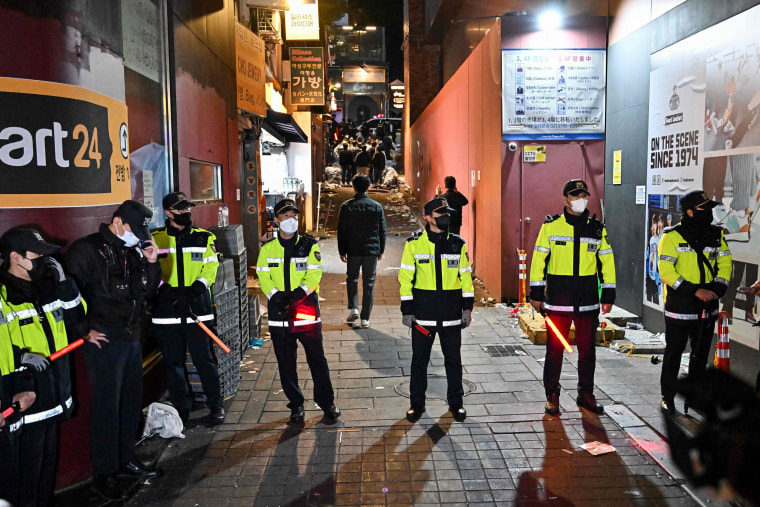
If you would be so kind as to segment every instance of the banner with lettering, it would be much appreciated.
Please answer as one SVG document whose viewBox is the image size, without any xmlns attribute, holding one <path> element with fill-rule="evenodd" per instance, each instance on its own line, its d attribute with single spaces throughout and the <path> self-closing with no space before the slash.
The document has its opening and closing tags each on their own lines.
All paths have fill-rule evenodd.
<svg viewBox="0 0 760 507">
<path fill-rule="evenodd" d="M 679 199 L 689 191 L 703 189 L 709 197 L 722 203 L 713 210 L 714 224 L 721 227 L 733 255 L 734 269 L 727 292 L 721 299 L 721 309 L 732 315 L 731 338 L 758 349 L 757 332 L 751 326 L 757 319 L 758 299 L 738 292 L 739 287 L 751 284 L 758 279 L 758 252 L 760 248 L 760 221 L 756 220 L 760 194 L 760 67 L 758 26 L 760 22 L 760 7 L 755 7 L 651 55 L 648 146 L 646 249 L 644 303 L 649 307 L 663 308 L 662 285 L 657 268 L 657 248 L 664 228 L 678 223 L 681 218 Z"/>
</svg>

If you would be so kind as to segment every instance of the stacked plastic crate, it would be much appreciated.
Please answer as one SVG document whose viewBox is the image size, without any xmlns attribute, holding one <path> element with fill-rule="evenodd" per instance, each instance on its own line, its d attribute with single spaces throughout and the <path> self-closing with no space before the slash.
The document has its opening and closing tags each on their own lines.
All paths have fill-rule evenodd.
<svg viewBox="0 0 760 507">
<path fill-rule="evenodd" d="M 215 330 L 217 335 L 228 348 L 232 349 L 228 355 L 217 344 L 212 345 L 217 358 L 222 395 L 225 400 L 234 395 L 239 388 L 240 380 L 241 346 L 240 348 L 241 335 L 239 325 L 240 316 L 239 293 L 234 277 L 234 262 L 230 259 L 224 259 L 220 263 L 212 299 L 216 323 Z M 188 379 L 190 383 L 195 401 L 205 402 L 205 395 L 196 369 L 192 363 L 192 358 L 188 352 L 187 363 Z"/>
</svg>

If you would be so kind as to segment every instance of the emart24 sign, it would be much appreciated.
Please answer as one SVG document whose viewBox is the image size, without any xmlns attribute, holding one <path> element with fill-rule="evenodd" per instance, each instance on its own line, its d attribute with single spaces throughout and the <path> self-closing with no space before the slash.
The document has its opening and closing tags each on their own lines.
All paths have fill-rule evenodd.
<svg viewBox="0 0 760 507">
<path fill-rule="evenodd" d="M 125 103 L 76 86 L 48 82 L 6 78 L 0 78 L 0 190 L 0 208 L 91 206 L 118 203 L 131 197 L 127 122 L 127 108 Z"/>
</svg>

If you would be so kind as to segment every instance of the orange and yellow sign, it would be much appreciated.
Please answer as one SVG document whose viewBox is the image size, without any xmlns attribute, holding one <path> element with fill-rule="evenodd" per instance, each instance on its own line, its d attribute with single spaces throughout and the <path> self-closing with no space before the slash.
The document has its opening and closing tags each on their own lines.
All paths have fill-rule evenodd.
<svg viewBox="0 0 760 507">
<path fill-rule="evenodd" d="M 131 198 L 130 168 L 126 103 L 80 87 L 52 82 L 9 78 L 0 78 L 0 162 L 0 208 L 70 207 L 115 204 Z"/>
<path fill-rule="evenodd" d="M 265 45 L 263 40 L 240 23 L 235 22 L 236 71 L 237 97 L 237 107 L 245 111 L 262 116 L 266 116 L 267 107 L 266 103 L 265 74 Z"/>
</svg>

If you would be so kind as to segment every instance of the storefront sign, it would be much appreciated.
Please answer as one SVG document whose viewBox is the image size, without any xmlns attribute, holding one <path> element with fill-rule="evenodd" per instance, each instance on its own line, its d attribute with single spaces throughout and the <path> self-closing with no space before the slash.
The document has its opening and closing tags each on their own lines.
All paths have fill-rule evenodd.
<svg viewBox="0 0 760 507">
<path fill-rule="evenodd" d="M 546 162 L 546 145 L 541 145 L 539 146 L 525 146 L 523 153 L 523 162 Z"/>
<path fill-rule="evenodd" d="M 324 105 L 324 69 L 323 48 L 311 47 L 304 48 L 290 48 L 291 105 Z"/>
<path fill-rule="evenodd" d="M 504 139 L 556 139 L 579 138 L 604 138 L 605 124 L 606 50 L 502 50 L 502 131 Z"/>
<path fill-rule="evenodd" d="M 121 5 L 124 61 L 125 66 L 158 83 L 162 67 L 161 62 L 161 39 L 160 14 L 158 6 L 150 0 L 122 0 Z"/>
<path fill-rule="evenodd" d="M 403 109 L 405 102 L 405 92 L 403 88 L 399 89 L 392 89 L 392 106 L 397 109 Z"/>
<path fill-rule="evenodd" d="M 361 82 L 370 83 L 372 82 L 385 83 L 385 69 L 361 68 L 344 68 L 343 73 L 343 80 L 344 84 L 351 82 Z"/>
<path fill-rule="evenodd" d="M 343 88 L 343 94 L 384 94 L 387 90 L 386 84 L 382 82 L 378 83 L 350 82 L 345 82 Z"/>
<path fill-rule="evenodd" d="M 237 107 L 245 111 L 265 117 L 267 109 L 265 83 L 265 45 L 262 39 L 239 23 L 235 21 L 236 67 L 237 101 Z"/>
<path fill-rule="evenodd" d="M 285 36 L 287 41 L 300 40 L 320 40 L 318 5 L 317 0 L 304 0 L 301 5 L 292 7 L 285 13 Z"/>
<path fill-rule="evenodd" d="M 760 243 L 760 222 L 757 218 L 760 165 L 760 69 L 757 28 L 760 23 L 760 7 L 754 7 L 653 54 L 650 61 L 647 199 L 648 214 L 645 228 L 647 251 L 644 304 L 654 308 L 663 308 L 662 281 L 657 270 L 657 246 L 662 236 L 662 229 L 679 222 L 681 215 L 678 202 L 689 191 L 703 189 L 708 197 L 722 203 L 713 210 L 714 223 L 722 228 L 733 257 L 733 272 L 728 289 L 721 299 L 722 307 L 731 309 L 732 322 L 729 333 L 732 339 L 757 349 L 757 330 L 750 325 L 756 320 L 755 300 L 737 292 L 737 287 L 752 284 L 757 278 Z"/>
<path fill-rule="evenodd" d="M 119 203 L 131 197 L 130 171 L 126 104 L 83 88 L 50 82 L 5 78 L 0 79 L 0 208 L 93 206 Z"/>
<path fill-rule="evenodd" d="M 613 153 L 613 185 L 620 185 L 622 182 L 622 150 L 615 150 Z"/>
</svg>

